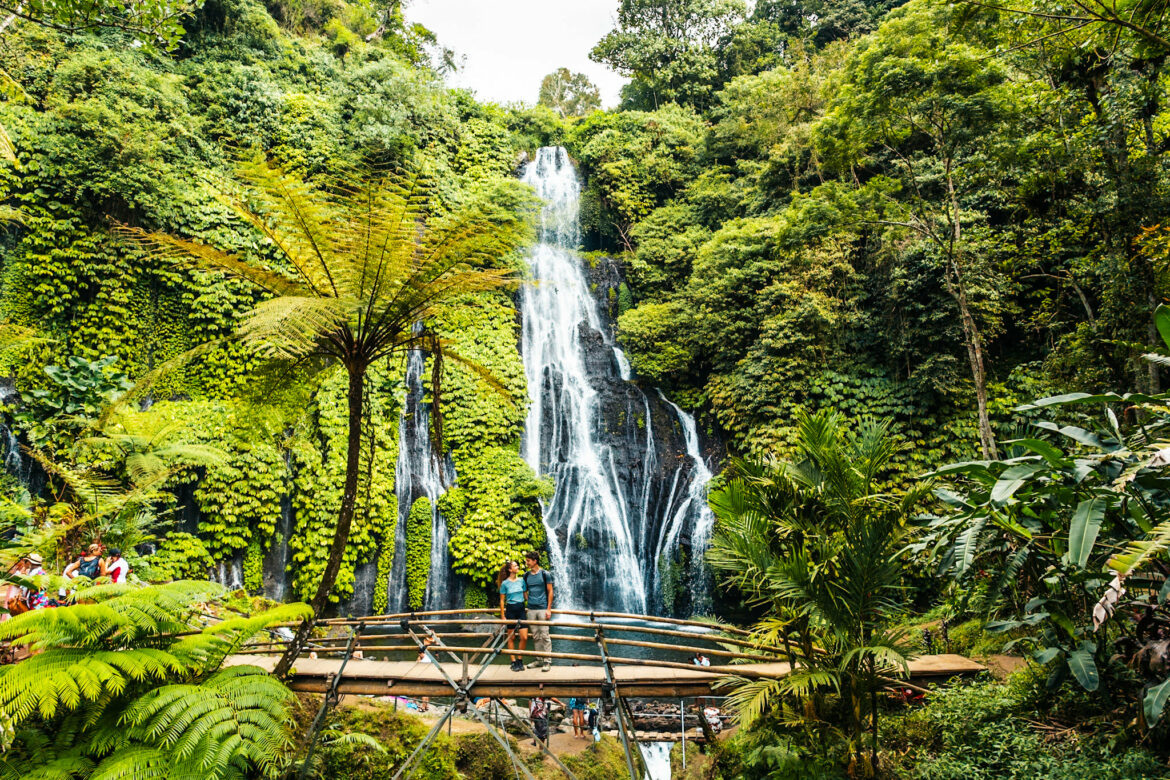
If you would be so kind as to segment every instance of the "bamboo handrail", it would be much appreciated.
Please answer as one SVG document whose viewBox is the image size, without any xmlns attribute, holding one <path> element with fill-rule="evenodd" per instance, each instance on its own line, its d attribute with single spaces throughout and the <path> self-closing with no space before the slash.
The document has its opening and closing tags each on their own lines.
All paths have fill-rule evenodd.
<svg viewBox="0 0 1170 780">
<path fill-rule="evenodd" d="M 726 650 L 623 639 L 607 638 L 607 643 L 628 646 L 671 651 L 683 653 L 699 653 L 721 657 L 747 659 L 759 661 L 781 660 L 754 654 L 742 653 Z M 552 633 L 549 638 L 554 640 L 587 643 L 592 644 L 595 640 L 589 636 Z M 435 636 L 445 639 L 452 638 L 480 638 L 486 635 L 482 633 L 447 633 L 435 632 Z M 279 642 L 261 641 L 244 645 L 249 648 L 282 644 Z M 381 649 L 388 646 L 371 645 L 359 642 L 358 649 L 367 650 Z M 415 649 L 411 644 L 402 646 L 391 646 L 399 649 Z M 345 642 L 345 637 L 329 638 L 333 642 Z M 337 649 L 330 647 L 319 648 L 327 651 Z"/>
<path fill-rule="evenodd" d="M 643 633 L 693 639 L 702 639 L 716 643 L 729 644 L 777 653 L 785 653 L 782 648 L 726 637 L 705 637 L 688 632 L 642 627 L 625 626 L 618 624 L 598 623 L 594 622 L 584 623 L 561 621 L 539 621 L 523 620 L 525 626 L 542 626 L 594 630 L 600 627 L 608 631 L 623 631 L 633 633 Z M 428 626 L 441 625 L 465 625 L 468 621 L 441 619 L 432 621 L 416 621 Z M 509 625 L 516 621 L 495 618 L 491 619 L 480 619 L 475 622 L 481 625 Z"/>
<path fill-rule="evenodd" d="M 715 644 L 726 644 L 779 654 L 787 654 L 783 648 L 728 637 L 701 635 L 690 632 L 615 624 L 590 622 L 586 623 L 563 621 L 537 621 L 523 620 L 524 626 L 541 626 L 587 630 L 595 630 L 600 627 L 607 631 L 649 634 L 659 636 L 667 636 L 711 642 Z M 463 626 L 473 621 L 447 619 L 426 621 L 409 621 L 429 627 L 441 625 Z M 484 626 L 508 626 L 516 621 L 496 618 L 478 618 L 473 623 Z M 387 622 L 386 626 L 397 630 L 398 626 Z M 369 633 L 387 635 L 389 633 L 373 631 Z M 367 625 L 367 631 L 377 626 Z M 315 638 L 316 643 L 324 640 Z M 438 636 L 444 632 L 436 632 Z"/>
<path fill-rule="evenodd" d="M 721 675 L 730 675 L 759 678 L 770 676 L 765 673 L 756 671 L 747 666 L 742 667 L 725 665 L 700 667 L 690 663 L 683 663 L 611 656 L 610 661 L 617 664 L 672 668 Z M 551 651 L 521 650 L 506 650 L 506 654 L 534 657 L 598 662 L 600 656 L 575 653 L 567 653 Z M 379 651 L 413 650 L 417 652 L 417 646 L 366 646 L 362 650 Z M 428 647 L 429 651 L 467 652 L 476 649 L 435 644 Z M 266 654 L 270 651 L 251 650 L 238 652 L 239 655 L 257 655 Z M 342 652 L 344 648 L 335 648 L 323 652 Z"/>
<path fill-rule="evenodd" d="M 700 627 L 711 631 L 729 633 L 750 637 L 750 631 L 734 626 L 726 626 L 693 620 L 637 614 L 633 613 L 554 609 L 555 613 L 582 617 L 619 618 Z M 347 625 L 362 622 L 368 626 L 381 622 L 395 621 L 405 618 L 415 620 L 425 617 L 455 615 L 498 614 L 499 608 L 470 608 L 466 609 L 437 610 L 394 613 L 356 618 L 330 618 L 317 621 L 320 625 Z"/>
</svg>

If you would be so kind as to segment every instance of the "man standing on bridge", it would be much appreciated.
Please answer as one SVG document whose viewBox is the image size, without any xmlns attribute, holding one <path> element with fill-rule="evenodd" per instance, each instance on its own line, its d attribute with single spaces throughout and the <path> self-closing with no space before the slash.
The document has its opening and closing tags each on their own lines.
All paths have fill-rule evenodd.
<svg viewBox="0 0 1170 780">
<path fill-rule="evenodd" d="M 553 580 L 551 574 L 540 568 L 538 552 L 531 551 L 525 554 L 525 559 L 528 569 L 524 575 L 524 582 L 527 595 L 527 621 L 547 621 L 551 619 L 551 607 L 553 600 Z M 538 652 L 551 653 L 551 641 L 547 625 L 530 625 L 530 633 L 534 642 L 534 649 Z M 551 668 L 551 657 L 546 655 L 538 659 L 542 670 L 548 672 Z"/>
</svg>

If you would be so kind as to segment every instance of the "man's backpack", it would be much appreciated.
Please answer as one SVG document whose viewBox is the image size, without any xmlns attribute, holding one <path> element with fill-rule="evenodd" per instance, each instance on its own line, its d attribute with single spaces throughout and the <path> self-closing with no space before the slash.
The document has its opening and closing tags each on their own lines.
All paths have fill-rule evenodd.
<svg viewBox="0 0 1170 780">
<path fill-rule="evenodd" d="M 89 579 L 95 579 L 98 575 L 100 571 L 101 558 L 99 556 L 87 561 L 83 556 L 79 561 L 78 574 Z"/>
</svg>

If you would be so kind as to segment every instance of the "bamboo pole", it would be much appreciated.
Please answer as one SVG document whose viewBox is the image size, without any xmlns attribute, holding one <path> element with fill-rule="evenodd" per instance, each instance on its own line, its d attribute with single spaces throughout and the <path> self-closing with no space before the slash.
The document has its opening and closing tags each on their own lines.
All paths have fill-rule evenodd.
<svg viewBox="0 0 1170 780">
<path fill-rule="evenodd" d="M 771 662 L 787 658 L 766 657 L 756 654 L 741 653 L 725 650 L 633 640 L 607 638 L 607 644 L 630 646 L 651 649 L 658 649 L 683 653 L 701 653 L 722 657 L 754 660 L 758 662 Z M 549 634 L 552 640 L 595 644 L 594 639 L 585 636 L 566 634 Z M 443 638 L 479 638 L 490 635 L 478 632 L 466 633 L 451 633 L 435 632 L 435 636 Z M 359 650 L 383 650 L 385 646 L 359 643 Z M 277 642 L 258 642 L 244 645 L 249 648 L 282 644 Z M 337 650 L 337 647 L 323 647 L 319 651 Z M 334 638 L 334 642 L 345 638 Z M 412 646 L 401 646 L 410 650 Z M 392 646 L 400 650 L 400 646 Z"/>
<path fill-rule="evenodd" d="M 699 667 L 695 664 L 610 656 L 610 661 L 617 664 L 676 669 L 710 674 L 714 676 L 739 676 L 751 678 L 765 678 L 773 675 L 752 669 L 750 665 L 727 665 Z M 549 657 L 555 659 L 599 662 L 600 656 L 576 653 L 550 652 L 531 650 L 508 650 L 509 654 L 534 657 Z M 365 646 L 362 651 L 396 652 L 417 651 L 416 646 L 398 645 L 394 646 Z M 431 651 L 441 651 L 458 652 L 479 649 L 435 644 L 427 648 Z M 258 655 L 271 654 L 270 650 L 242 650 L 236 655 Z M 325 652 L 342 652 L 341 648 L 322 651 Z"/>
<path fill-rule="evenodd" d="M 711 631 L 729 633 L 744 636 L 751 636 L 750 631 L 734 626 L 726 626 L 693 620 L 646 615 L 632 613 L 555 609 L 555 613 L 592 618 L 617 618 L 678 625 L 686 625 L 703 628 Z M 498 608 L 469 608 L 463 609 L 420 611 L 368 616 L 361 618 L 333 618 L 317 621 L 321 625 L 346 625 L 361 622 L 371 625 L 380 622 L 396 621 L 404 618 L 415 621 L 434 616 L 498 614 Z"/>
<path fill-rule="evenodd" d="M 703 636 L 690 632 L 600 623 L 583 623 L 563 621 L 534 621 L 526 620 L 522 622 L 527 626 L 543 626 L 589 630 L 594 630 L 600 627 L 607 631 L 619 631 L 704 640 L 715 643 L 728 644 L 783 654 L 784 649 L 734 638 L 724 637 Z M 465 625 L 468 621 L 442 619 L 425 622 L 428 626 L 453 624 L 458 625 Z M 516 621 L 497 619 L 482 619 L 475 622 L 482 625 L 510 625 Z"/>
</svg>

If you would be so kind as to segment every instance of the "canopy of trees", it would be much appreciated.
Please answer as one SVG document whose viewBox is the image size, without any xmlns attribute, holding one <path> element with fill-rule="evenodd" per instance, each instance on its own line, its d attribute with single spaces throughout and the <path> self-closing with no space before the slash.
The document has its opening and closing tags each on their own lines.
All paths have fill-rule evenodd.
<svg viewBox="0 0 1170 780">
<path fill-rule="evenodd" d="M 542 78 L 539 94 L 538 105 L 550 108 L 563 118 L 584 116 L 600 108 L 601 104 L 599 91 L 585 74 L 571 72 L 566 68 L 560 68 Z"/>
</svg>

